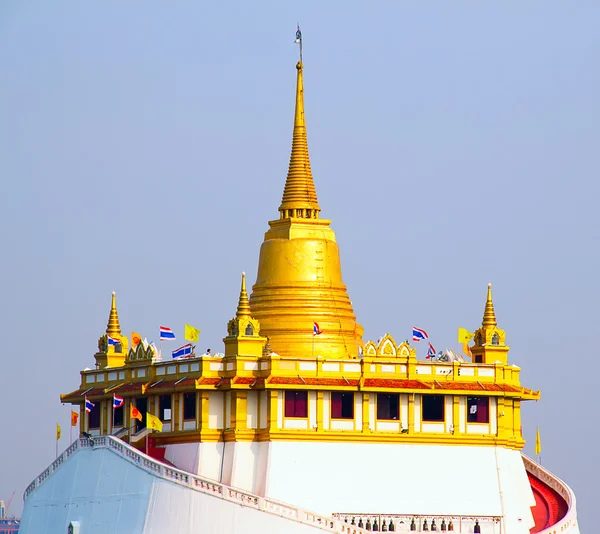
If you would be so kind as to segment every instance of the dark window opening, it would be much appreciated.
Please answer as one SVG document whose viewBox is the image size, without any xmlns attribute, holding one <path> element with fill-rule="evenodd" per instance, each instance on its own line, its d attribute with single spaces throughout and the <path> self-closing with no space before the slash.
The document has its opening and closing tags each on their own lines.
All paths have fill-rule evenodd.
<svg viewBox="0 0 600 534">
<path fill-rule="evenodd" d="M 422 398 L 422 420 L 428 422 L 444 422 L 444 396 L 440 395 L 424 395 Z"/>
<path fill-rule="evenodd" d="M 248 324 L 245 330 L 245 335 L 248 336 L 253 336 L 254 334 L 254 330 L 252 325 L 250 324 Z"/>
<path fill-rule="evenodd" d="M 492 337 L 492 345 L 499 345 L 499 337 L 497 333 L 494 333 Z"/>
<path fill-rule="evenodd" d="M 188 392 L 183 394 L 183 416 L 184 420 L 196 420 L 196 392 Z"/>
<path fill-rule="evenodd" d="M 482 355 L 476 355 L 475 358 L 475 363 L 483 363 L 483 359 Z"/>
<path fill-rule="evenodd" d="M 332 392 L 331 395 L 331 417 L 335 419 L 354 419 L 354 393 Z"/>
<path fill-rule="evenodd" d="M 88 414 L 88 425 L 89 429 L 99 429 L 100 427 L 101 411 L 102 403 L 101 401 L 97 401 L 92 409 Z"/>
<path fill-rule="evenodd" d="M 474 423 L 489 423 L 489 397 L 467 397 L 467 421 Z"/>
<path fill-rule="evenodd" d="M 172 416 L 171 409 L 172 398 L 171 395 L 163 395 L 159 397 L 159 416 L 160 420 L 164 422 L 167 421 L 171 421 Z"/>
<path fill-rule="evenodd" d="M 113 406 L 113 426 L 116 427 L 123 426 L 124 420 L 124 405 L 119 408 L 114 408 Z"/>
<path fill-rule="evenodd" d="M 135 401 L 135 406 L 142 416 L 142 422 L 136 419 L 135 428 L 136 433 L 146 428 L 147 399 L 148 398 L 142 397 L 144 398 L 137 398 Z"/>
<path fill-rule="evenodd" d="M 284 413 L 285 417 L 294 417 L 305 418 L 308 416 L 307 409 L 308 392 L 304 391 L 285 391 L 285 409 Z"/>
<path fill-rule="evenodd" d="M 399 394 L 381 394 L 381 393 L 377 395 L 377 419 L 384 420 L 399 420 Z"/>
</svg>

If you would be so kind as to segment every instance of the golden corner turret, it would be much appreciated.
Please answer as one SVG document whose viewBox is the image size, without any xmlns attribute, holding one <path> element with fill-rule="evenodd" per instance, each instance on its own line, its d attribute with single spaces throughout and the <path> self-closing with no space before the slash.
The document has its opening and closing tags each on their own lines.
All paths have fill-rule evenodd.
<svg viewBox="0 0 600 534">
<path fill-rule="evenodd" d="M 105 334 L 98 339 L 98 351 L 95 355 L 96 363 L 96 368 L 116 367 L 120 367 L 124 365 L 128 347 L 128 337 L 121 335 L 121 331 L 116 304 L 116 294 L 113 290 L 111 305 L 108 322 Z"/>
<path fill-rule="evenodd" d="M 505 345 L 506 335 L 504 330 L 498 328 L 492 298 L 491 282 L 488 286 L 487 296 L 481 328 L 477 329 L 474 335 L 474 345 L 471 349 L 474 363 L 492 364 L 497 363 L 508 364 L 508 357 L 509 347 Z"/>
<path fill-rule="evenodd" d="M 228 322 L 227 329 L 228 335 L 223 339 L 225 346 L 225 357 L 251 357 L 257 359 L 262 356 L 264 346 L 267 340 L 266 338 L 260 336 L 260 324 L 258 320 L 252 317 L 250 305 L 246 288 L 246 276 L 244 271 L 242 275 L 241 287 L 236 316 Z"/>
<path fill-rule="evenodd" d="M 339 251 L 334 231 L 330 226 L 331 221 L 319 218 L 320 211 L 309 158 L 304 109 L 303 86 L 303 65 L 301 60 L 297 65 L 296 103 L 292 147 L 289 168 L 279 212 L 279 219 L 270 221 L 260 252 L 257 275 L 250 299 L 253 317 L 260 321 L 262 334 L 268 337 L 273 351 L 283 357 L 311 357 L 321 355 L 330 358 L 357 358 L 362 344 L 363 327 L 358 324 L 342 277 Z M 315 321 L 319 325 L 320 335 L 312 335 Z"/>
</svg>

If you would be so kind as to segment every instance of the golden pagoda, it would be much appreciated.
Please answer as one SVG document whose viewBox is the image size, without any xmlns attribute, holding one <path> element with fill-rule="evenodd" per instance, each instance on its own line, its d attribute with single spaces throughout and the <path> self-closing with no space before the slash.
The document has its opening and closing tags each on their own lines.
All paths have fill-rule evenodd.
<svg viewBox="0 0 600 534">
<path fill-rule="evenodd" d="M 128 338 L 122 335 L 118 315 L 116 300 L 116 292 L 112 292 L 111 308 L 109 313 L 109 317 L 105 334 L 98 339 L 98 351 L 95 356 L 97 368 L 114 367 L 119 367 L 123 365 L 126 357 L 128 346 Z"/>
<path fill-rule="evenodd" d="M 493 364 L 495 363 L 508 364 L 508 355 L 509 347 L 505 345 L 506 335 L 504 330 L 498 328 L 492 297 L 492 289 L 491 282 L 488 286 L 487 296 L 481 329 L 480 327 L 474 334 L 474 345 L 471 349 L 473 357 L 473 362 L 478 363 Z"/>
<path fill-rule="evenodd" d="M 350 299 L 342 279 L 339 249 L 329 220 L 321 219 L 319 206 L 309 158 L 304 109 L 303 66 L 301 60 L 297 65 L 297 83 L 292 148 L 288 173 L 279 212 L 279 219 L 270 221 L 260 252 L 256 282 L 253 287 L 250 302 L 253 316 L 260 321 L 262 334 L 269 337 L 272 350 L 283 357 L 310 357 L 321 354 L 336 358 L 357 358 L 362 344 L 363 327 L 357 323 Z M 314 323 L 318 323 L 321 334 L 315 335 Z"/>
</svg>

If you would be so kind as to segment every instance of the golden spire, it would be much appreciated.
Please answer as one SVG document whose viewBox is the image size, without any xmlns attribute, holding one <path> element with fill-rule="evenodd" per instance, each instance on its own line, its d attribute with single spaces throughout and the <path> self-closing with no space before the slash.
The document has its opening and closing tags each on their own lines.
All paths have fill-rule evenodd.
<svg viewBox="0 0 600 534">
<path fill-rule="evenodd" d="M 236 315 L 237 318 L 246 317 L 251 317 L 251 312 L 250 305 L 246 288 L 246 273 L 242 271 L 242 278 L 241 287 L 238 305 Z"/>
<path fill-rule="evenodd" d="M 112 300 L 110 313 L 106 331 L 106 333 L 112 337 L 120 336 L 121 332 L 118 316 L 116 304 L 116 294 L 113 290 L 112 295 Z"/>
<path fill-rule="evenodd" d="M 497 322 L 493 304 L 492 300 L 492 296 L 491 283 L 489 283 L 488 286 L 487 298 L 484 313 L 482 325 L 484 327 L 497 327 Z"/>
<path fill-rule="evenodd" d="M 297 72 L 296 104 L 292 148 L 288 173 L 281 203 L 279 210 L 281 219 L 292 217 L 298 217 L 312 219 L 317 219 L 320 211 L 311 170 L 308 149 L 304 111 L 303 84 L 303 66 L 301 60 L 296 65 Z"/>
</svg>

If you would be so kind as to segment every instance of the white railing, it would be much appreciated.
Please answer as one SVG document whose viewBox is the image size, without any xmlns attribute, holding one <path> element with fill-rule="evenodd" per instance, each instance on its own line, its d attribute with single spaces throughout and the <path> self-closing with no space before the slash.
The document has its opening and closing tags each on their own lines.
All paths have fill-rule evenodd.
<svg viewBox="0 0 600 534">
<path fill-rule="evenodd" d="M 81 449 L 109 449 L 129 462 L 154 475 L 169 481 L 215 497 L 229 501 L 242 506 L 251 507 L 263 512 L 278 516 L 330 532 L 345 534 L 367 534 L 368 531 L 346 523 L 342 520 L 309 512 L 302 509 L 240 490 L 166 465 L 153 459 L 122 441 L 111 436 L 102 436 L 91 439 L 82 438 L 75 441 L 45 470 L 26 488 L 24 495 L 24 501 L 71 456 Z"/>
<path fill-rule="evenodd" d="M 504 533 L 502 517 L 492 516 L 438 515 L 385 514 L 353 513 L 334 513 L 333 517 L 370 531 L 418 532 L 443 532 L 468 533 L 479 532 L 483 534 L 500 534 Z"/>
<path fill-rule="evenodd" d="M 539 480 L 543 482 L 562 497 L 566 502 L 568 506 L 568 510 L 565 516 L 555 524 L 539 532 L 539 534 L 563 534 L 571 532 L 579 532 L 578 528 L 576 506 L 576 499 L 574 493 L 567 484 L 547 470 L 535 461 L 522 453 L 523 460 L 526 470 Z"/>
</svg>

